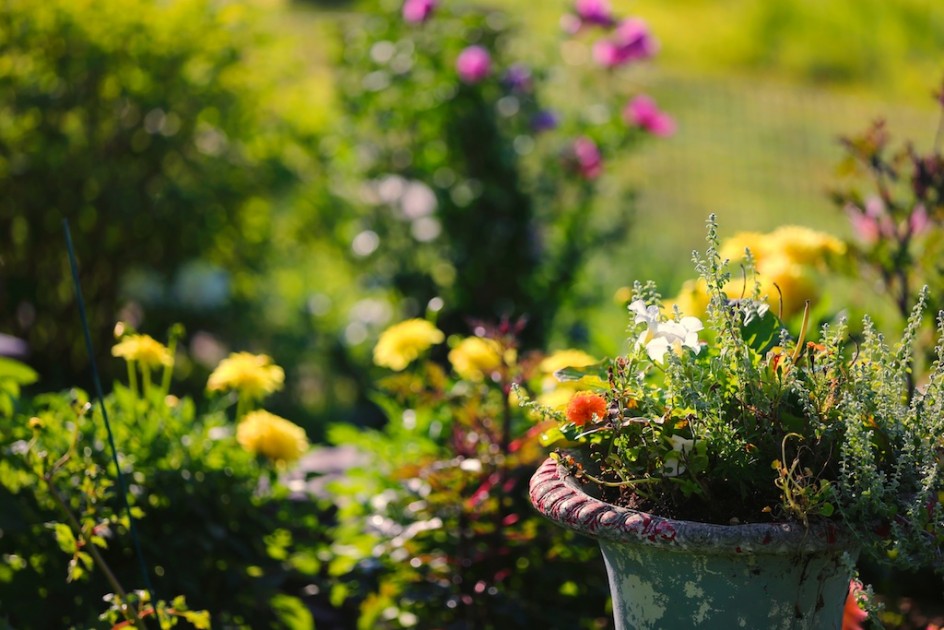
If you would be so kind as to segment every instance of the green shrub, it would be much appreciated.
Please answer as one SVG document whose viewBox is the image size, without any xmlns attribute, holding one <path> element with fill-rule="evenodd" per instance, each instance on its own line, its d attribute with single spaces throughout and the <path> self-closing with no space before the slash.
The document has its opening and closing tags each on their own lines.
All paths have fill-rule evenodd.
<svg viewBox="0 0 944 630">
<path fill-rule="evenodd" d="M 364 2 L 363 11 L 346 24 L 336 62 L 337 97 L 343 116 L 322 144 L 334 194 L 349 211 L 340 229 L 351 244 L 351 259 L 362 269 L 362 287 L 393 301 L 406 317 L 421 314 L 430 304 L 443 310 L 438 319 L 446 332 L 468 332 L 470 319 L 530 318 L 521 340 L 529 347 L 541 347 L 551 334 L 559 313 L 580 302 L 575 285 L 588 255 L 624 235 L 630 221 L 630 193 L 604 177 L 606 162 L 637 143 L 645 133 L 621 120 L 621 108 L 634 93 L 629 86 L 635 63 L 622 68 L 570 67 L 560 59 L 528 66 L 517 51 L 525 40 L 509 14 L 464 3 L 441 4 L 427 20 L 414 23 L 401 17 L 401 2 Z M 489 67 L 480 77 L 464 78 L 457 68 L 459 58 L 473 47 L 489 57 Z M 590 55 L 589 40 L 606 38 L 606 31 L 588 29 L 569 42 Z M 562 84 L 572 91 L 556 98 L 565 104 L 550 126 L 548 104 Z M 581 145 L 601 154 L 594 168 L 581 163 Z M 598 193 L 609 184 L 618 191 L 601 204 Z M 359 322 L 370 331 L 378 321 Z"/>
<path fill-rule="evenodd" d="M 274 194 L 295 180 L 311 126 L 278 117 L 276 88 L 292 64 L 273 57 L 254 22 L 258 17 L 245 5 L 192 0 L 156 3 L 145 0 L 51 0 L 47 2 L 12 0 L 0 15 L 0 234 L 3 274 L 0 296 L 0 329 L 28 339 L 36 365 L 47 383 L 68 383 L 87 360 L 77 327 L 63 238 L 62 218 L 70 220 L 95 338 L 103 350 L 112 324 L 126 300 L 134 305 L 124 316 L 140 319 L 144 307 L 149 328 L 164 328 L 174 321 L 215 322 L 222 333 L 242 321 L 232 315 L 246 312 L 270 234 Z M 266 72 L 253 65 L 253 57 L 264 57 Z"/>
<path fill-rule="evenodd" d="M 15 627 L 99 627 L 98 617 L 107 607 L 102 595 L 116 598 L 118 591 L 89 553 L 95 548 L 127 592 L 152 586 L 155 596 L 168 601 L 182 594 L 193 608 L 208 611 L 215 625 L 227 627 L 304 627 L 311 624 L 311 614 L 302 601 L 305 587 L 318 582 L 322 570 L 318 553 L 325 544 L 322 521 L 327 507 L 316 499 L 289 500 L 289 490 L 279 481 L 279 468 L 248 451 L 258 446 L 240 435 L 226 415 L 234 397 L 217 397 L 208 410 L 199 410 L 197 401 L 168 394 L 166 378 L 148 379 L 140 361 L 128 371 L 136 376 L 128 387 L 118 383 L 105 402 L 130 499 L 146 572 L 142 576 L 129 521 L 121 503 L 100 406 L 91 406 L 81 390 L 38 395 L 32 400 L 18 400 L 15 413 L 0 408 L 0 551 L 4 561 L 0 570 L 0 618 Z M 20 376 L 0 375 L 3 392 Z"/>
</svg>

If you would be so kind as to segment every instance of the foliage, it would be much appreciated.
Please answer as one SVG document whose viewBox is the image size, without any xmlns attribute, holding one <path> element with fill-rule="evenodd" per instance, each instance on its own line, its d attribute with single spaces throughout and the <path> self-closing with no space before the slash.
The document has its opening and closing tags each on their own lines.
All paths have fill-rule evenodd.
<svg viewBox="0 0 944 630">
<path fill-rule="evenodd" d="M 784 225 L 768 233 L 738 232 L 720 244 L 719 255 L 742 269 L 740 276 L 734 276 L 724 289 L 728 297 L 735 299 L 746 296 L 749 288 L 747 273 L 749 267 L 753 269 L 760 294 L 768 298 L 780 318 L 787 321 L 803 313 L 807 304 L 816 309 L 827 295 L 824 286 L 829 273 L 837 268 L 847 252 L 847 245 L 839 239 L 828 234 L 797 225 Z M 707 284 L 703 278 L 685 281 L 679 294 L 664 304 L 669 312 L 676 306 L 684 313 L 699 317 L 704 315 L 710 300 Z M 630 300 L 633 292 L 628 287 L 621 289 L 620 296 Z"/>
<path fill-rule="evenodd" d="M 841 139 L 846 153 L 840 169 L 847 183 L 833 191 L 833 200 L 848 216 L 858 239 L 853 251 L 860 267 L 875 275 L 884 291 L 892 300 L 901 318 L 905 319 L 920 287 L 928 283 L 932 312 L 942 307 L 940 300 L 944 286 L 944 281 L 939 262 L 944 251 L 944 232 L 940 229 L 944 223 L 944 155 L 940 152 L 944 130 L 944 88 L 935 97 L 941 108 L 941 121 L 932 147 L 925 153 L 908 140 L 897 148 L 892 146 L 892 137 L 883 120 L 877 120 L 861 135 Z"/>
<path fill-rule="evenodd" d="M 627 196 L 613 200 L 606 212 L 596 203 L 607 161 L 648 133 L 670 133 L 671 120 L 653 107 L 640 107 L 633 115 L 621 113 L 631 93 L 628 80 L 641 61 L 654 53 L 654 40 L 642 24 L 632 37 L 639 50 L 629 57 L 610 56 L 607 67 L 595 67 L 572 82 L 586 98 L 570 99 L 573 111 L 551 112 L 544 106 L 546 93 L 570 70 L 566 65 L 530 67 L 516 60 L 515 44 L 519 42 L 509 15 L 463 3 L 426 3 L 413 13 L 412 4 L 386 1 L 362 5 L 371 13 L 357 16 L 344 31 L 336 65 L 338 97 L 343 114 L 335 133 L 322 143 L 335 195 L 352 213 L 346 227 L 353 257 L 364 274 L 363 283 L 379 296 L 399 298 L 405 315 L 420 315 L 430 303 L 441 309 L 440 324 L 447 333 L 467 331 L 467 318 L 497 319 L 525 315 L 531 320 L 522 340 L 529 347 L 542 346 L 559 311 L 574 301 L 575 283 L 587 254 L 620 237 L 628 225 Z M 587 22 L 571 37 L 602 42 L 619 40 L 623 23 L 611 15 L 607 24 Z"/>
<path fill-rule="evenodd" d="M 544 453 L 537 441 L 547 424 L 535 423 L 535 417 L 514 404 L 513 382 L 549 398 L 572 389 L 570 385 L 557 386 L 547 378 L 560 359 L 520 353 L 516 339 L 520 326 L 479 327 L 475 336 L 449 339 L 450 371 L 429 358 L 443 339 L 432 334 L 414 335 L 419 319 L 389 327 L 378 344 L 380 361 L 390 359 L 389 347 L 400 346 L 405 363 L 380 379 L 376 399 L 390 419 L 382 431 L 361 431 L 340 424 L 329 430 L 333 440 L 362 450 L 368 465 L 355 469 L 333 486 L 339 505 L 330 571 L 338 579 L 334 595 L 360 601 L 359 628 L 433 627 L 466 628 L 507 628 L 538 624 L 550 627 L 598 627 L 594 614 L 604 613 L 608 591 L 603 573 L 589 574 L 583 568 L 597 556 L 595 545 L 535 515 L 527 501 L 527 482 Z M 565 356 L 593 359 L 571 350 Z"/>
<path fill-rule="evenodd" d="M 808 316 L 794 340 L 761 297 L 758 283 L 740 299 L 730 299 L 725 291 L 731 275 L 721 254 L 713 218 L 709 223 L 709 249 L 703 258 L 696 257 L 698 273 L 708 287 L 707 330 L 700 320 L 675 310 L 665 314 L 654 285 L 637 285 L 630 311 L 635 316 L 631 330 L 638 333 L 626 355 L 585 369 L 559 372 L 563 378 L 596 374 L 606 382 L 571 402 L 561 434 L 584 442 L 602 469 L 599 475 L 571 464 L 577 476 L 601 484 L 613 500 L 674 517 L 719 523 L 776 521 L 831 522 L 850 532 L 871 555 L 907 566 L 927 564 L 944 570 L 944 471 L 940 460 L 944 374 L 944 314 L 936 361 L 921 389 L 915 390 L 911 382 L 912 353 L 927 292 L 922 293 L 899 343 L 892 349 L 870 321 L 865 320 L 862 343 L 849 348 L 844 321 L 823 327 L 821 343 L 806 342 Z M 586 405 L 588 396 L 602 399 L 597 408 Z"/>
<path fill-rule="evenodd" d="M 260 73 L 249 56 L 269 58 L 249 5 L 195 0 L 156 3 L 145 0 L 55 0 L 40 3 L 12 0 L 0 16 L 0 145 L 0 249 L 3 253 L 3 289 L 0 293 L 0 329 L 28 339 L 38 368 L 50 384 L 68 383 L 87 360 L 72 318 L 72 292 L 63 243 L 62 218 L 70 219 L 95 339 L 104 340 L 120 308 L 129 300 L 134 306 L 126 314 L 140 320 L 144 308 L 157 329 L 184 318 L 193 323 L 213 315 L 218 326 L 246 319 L 220 317 L 221 313 L 244 314 L 253 291 L 252 274 L 258 270 L 270 234 L 273 197 L 295 180 L 310 130 L 298 117 L 282 118 L 274 111 L 275 89 L 291 65 L 281 62 Z"/>
<path fill-rule="evenodd" d="M 301 600 L 304 586 L 319 580 L 320 564 L 313 560 L 324 542 L 321 521 L 326 507 L 317 500 L 291 501 L 273 466 L 240 446 L 226 411 L 236 396 L 219 398 L 205 411 L 199 411 L 197 401 L 169 394 L 170 378 L 151 379 L 143 355 L 127 355 L 128 342 L 142 342 L 143 335 L 130 335 L 118 344 L 134 377 L 127 386 L 117 382 L 104 402 L 128 492 L 136 539 L 127 513 L 121 509 L 121 484 L 116 484 L 109 446 L 110 440 L 99 405 L 93 407 L 81 390 L 38 395 L 33 400 L 18 400 L 14 413 L 3 412 L 0 433 L 0 554 L 5 558 L 0 574 L 4 594 L 0 615 L 14 627 L 97 627 L 134 616 L 134 606 L 144 613 L 157 609 L 165 626 L 179 616 L 198 628 L 210 622 L 227 627 L 289 627 L 291 617 L 311 625 L 311 614 Z M 144 574 L 133 549 L 140 543 Z"/>
</svg>

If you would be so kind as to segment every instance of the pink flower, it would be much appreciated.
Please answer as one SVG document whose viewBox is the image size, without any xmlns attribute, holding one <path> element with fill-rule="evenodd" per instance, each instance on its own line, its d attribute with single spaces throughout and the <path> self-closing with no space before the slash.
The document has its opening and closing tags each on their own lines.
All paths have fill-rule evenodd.
<svg viewBox="0 0 944 630">
<path fill-rule="evenodd" d="M 896 232 L 895 226 L 891 218 L 886 211 L 884 202 L 878 197 L 873 196 L 865 200 L 864 209 L 851 203 L 846 205 L 844 209 L 848 215 L 854 231 L 859 238 L 866 243 L 873 244 L 882 238 L 890 238 L 895 236 Z M 914 219 L 919 227 L 922 227 L 920 215 Z"/>
<path fill-rule="evenodd" d="M 924 205 L 922 204 L 917 204 L 909 217 L 909 227 L 911 234 L 918 235 L 926 231 L 930 225 L 930 219 Z"/>
<path fill-rule="evenodd" d="M 574 11 L 581 24 L 597 25 L 607 27 L 612 26 L 614 22 L 611 9 L 608 0 L 576 0 L 574 7 Z"/>
<path fill-rule="evenodd" d="M 601 65 L 608 68 L 623 65 L 627 63 L 652 57 L 658 49 L 658 43 L 643 20 L 638 18 L 631 18 L 621 22 L 617 27 L 612 38 L 599 40 L 594 44 L 593 51 L 594 59 Z"/>
<path fill-rule="evenodd" d="M 639 95 L 627 103 L 623 111 L 624 120 L 630 125 L 639 126 L 653 135 L 665 137 L 674 134 L 676 127 L 675 121 L 667 114 L 659 110 L 653 99 L 645 95 Z"/>
<path fill-rule="evenodd" d="M 468 47 L 461 52 L 456 63 L 456 68 L 461 80 L 470 84 L 478 83 L 489 75 L 491 68 L 491 59 L 487 50 L 483 46 L 474 45 Z"/>
<path fill-rule="evenodd" d="M 573 143 L 571 150 L 576 169 L 585 179 L 591 180 L 595 179 L 601 175 L 603 166 L 602 157 L 597 146 L 594 141 L 586 137 L 579 137 Z"/>
<path fill-rule="evenodd" d="M 432 14 L 437 4 L 437 0 L 405 0 L 402 9 L 402 16 L 405 21 L 411 23 L 421 23 L 426 21 Z"/>
</svg>

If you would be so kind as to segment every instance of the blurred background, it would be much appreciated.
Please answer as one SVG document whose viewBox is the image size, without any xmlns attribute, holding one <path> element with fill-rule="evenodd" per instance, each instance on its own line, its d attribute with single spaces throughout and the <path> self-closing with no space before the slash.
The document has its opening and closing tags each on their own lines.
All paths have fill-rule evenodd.
<svg viewBox="0 0 944 630">
<path fill-rule="evenodd" d="M 441 231 L 442 216 L 420 223 L 422 255 L 404 263 L 410 239 L 371 215 L 360 187 L 383 176 L 377 163 L 365 166 L 364 137 L 395 144 L 396 132 L 367 125 L 369 100 L 351 87 L 370 73 L 345 41 L 345 29 L 388 6 L 339 2 L 123 2 L 116 12 L 109 1 L 57 2 L 11 2 L 3 13 L 0 67 L 0 251 L 0 331 L 28 342 L 23 352 L 47 385 L 86 382 L 86 365 L 67 271 L 61 219 L 70 219 L 99 347 L 109 347 L 112 324 L 120 319 L 145 332 L 160 333 L 176 321 L 186 325 L 187 359 L 178 365 L 178 375 L 196 384 L 229 349 L 263 349 L 287 367 L 289 386 L 277 403 L 317 436 L 325 418 L 376 420 L 364 407 L 362 367 L 378 331 L 395 320 L 423 312 L 432 297 L 445 298 L 445 315 L 465 308 L 459 285 L 478 271 L 439 265 L 459 241 Z M 540 98 L 551 110 L 589 111 L 615 94 L 646 91 L 677 121 L 674 136 L 644 140 L 639 150 L 611 152 L 592 196 L 597 231 L 611 233 L 608 244 L 583 252 L 573 290 L 557 298 L 554 315 L 535 319 L 534 342 L 562 345 L 577 340 L 601 355 L 620 349 L 623 311 L 612 295 L 636 279 L 655 279 L 670 295 L 690 273 L 690 251 L 701 245 L 705 217 L 716 212 L 724 235 L 794 223 L 845 235 L 847 219 L 830 200 L 842 155 L 838 139 L 885 117 L 893 135 L 929 149 L 937 128 L 937 109 L 930 95 L 943 73 L 944 8 L 929 0 L 831 2 L 828 8 L 799 0 L 639 2 L 613 8 L 646 19 L 658 42 L 658 54 L 636 67 L 589 83 L 577 73 L 594 69 L 590 39 L 567 38 L 561 22 L 569 3 L 492 2 L 507 13 L 500 39 L 505 57 L 541 70 Z M 424 198 L 469 193 L 446 170 L 414 190 L 420 215 Z M 563 215 L 537 213 L 526 220 L 558 225 Z M 435 156 L 412 172 L 432 178 Z M 522 193 L 543 204 L 523 173 Z M 487 255 L 511 257 L 513 247 Z"/>
<path fill-rule="evenodd" d="M 64 219 L 72 233 L 99 366 L 116 386 L 109 404 L 132 411 L 124 432 L 130 460 L 153 481 L 145 537 L 158 585 L 208 610 L 224 627 L 509 627 L 541 618 L 591 629 L 609 624 L 603 575 L 583 576 L 598 551 L 540 520 L 523 500 L 528 477 L 543 456 L 531 418 L 507 405 L 510 383 L 449 376 L 445 354 L 473 332 L 512 342 L 512 362 L 543 388 L 553 370 L 529 353 L 581 348 L 586 364 L 623 348 L 628 290 L 635 280 L 654 280 L 669 298 L 693 275 L 691 251 L 704 248 L 705 220 L 715 212 L 722 238 L 796 223 L 861 246 L 863 265 L 836 263 L 837 298 L 819 282 L 809 290 L 824 299 L 816 317 L 868 307 L 896 327 L 901 315 L 879 273 L 848 279 L 889 262 L 882 243 L 852 228 L 847 204 L 867 200 L 869 181 L 859 181 L 844 137 L 859 137 L 875 120 L 885 119 L 892 144 L 930 153 L 940 140 L 944 49 L 944 4 L 934 0 L 694 0 L 611 2 L 612 16 L 630 19 L 631 42 L 613 43 L 614 18 L 577 11 L 572 1 L 268 0 L 7 0 L 0 9 L 0 355 L 19 359 L 39 372 L 35 385 L 23 370 L 0 374 L 0 414 L 51 408 L 71 428 L 73 395 L 39 396 L 92 382 L 65 246 Z M 100 606 L 101 582 L 76 595 L 62 582 L 66 561 L 39 530 L 54 511 L 48 497 L 23 498 L 30 470 L 0 462 L 0 552 L 0 582 L 31 595 L 41 583 L 81 626 Z M 291 470 L 239 448 L 227 410 L 235 397 L 204 397 L 208 376 L 224 357 L 238 351 L 267 354 L 284 370 L 284 385 L 265 406 L 302 427 L 316 449 Z M 163 341 L 175 323 L 184 327 L 173 363 L 174 395 L 156 403 L 119 384 L 130 371 L 110 354 L 117 332 L 141 331 Z M 382 372 L 371 361 L 379 334 L 393 324 L 414 316 L 435 322 L 447 339 L 409 373 Z M 916 275 L 930 282 L 941 303 L 940 229 L 921 239 Z M 58 614 L 57 606 L 15 608 L 16 596 L 0 601 L 0 629 L 11 612 L 41 628 Z M 0 449 L 15 456 L 38 428 L 0 426 Z M 934 603 L 939 585 L 921 572 L 907 583 Z M 131 553 L 120 547 L 110 553 L 122 576 L 133 575 Z M 360 465 L 332 490 L 328 471 Z"/>
</svg>

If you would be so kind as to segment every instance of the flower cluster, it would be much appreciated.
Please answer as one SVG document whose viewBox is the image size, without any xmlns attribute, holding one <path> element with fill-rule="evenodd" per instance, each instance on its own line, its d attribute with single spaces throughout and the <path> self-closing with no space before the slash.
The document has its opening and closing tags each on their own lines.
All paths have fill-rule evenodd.
<svg viewBox="0 0 944 630">
<path fill-rule="evenodd" d="M 308 450 L 308 442 L 304 429 L 285 419 L 263 410 L 251 410 L 254 405 L 284 387 L 285 371 L 268 356 L 236 351 L 223 359 L 209 377 L 206 390 L 210 392 L 233 392 L 236 396 L 236 439 L 247 451 L 266 457 L 280 466 L 298 459 Z M 111 350 L 114 356 L 123 358 L 128 363 L 129 384 L 133 395 L 132 399 L 137 407 L 139 379 L 136 367 L 140 368 L 143 399 L 151 404 L 175 405 L 179 400 L 169 394 L 170 381 L 174 366 L 174 353 L 177 340 L 182 333 L 180 326 L 171 329 L 169 348 L 147 335 L 126 332 L 126 326 L 121 322 L 115 329 L 122 338 Z M 159 389 L 152 388 L 150 369 L 163 367 L 163 377 Z"/>
<path fill-rule="evenodd" d="M 585 385 L 571 399 L 557 437 L 581 443 L 598 470 L 578 465 L 565 450 L 558 455 L 582 479 L 599 483 L 606 499 L 672 517 L 718 523 L 771 521 L 832 522 L 881 559 L 944 562 L 944 450 L 944 312 L 939 320 L 942 338 L 936 350 L 938 359 L 920 388 L 911 386 L 911 356 L 927 292 L 914 308 L 900 343 L 892 349 L 868 319 L 856 345 L 848 340 L 844 320 L 825 325 L 818 334 L 808 326 L 809 310 L 794 338 L 756 286 L 737 298 L 730 297 L 731 272 L 712 219 L 709 225 L 709 249 L 696 265 L 708 299 L 702 321 L 675 308 L 666 311 L 653 285 L 636 284 L 629 308 L 632 322 L 628 353 L 587 367 L 558 370 L 558 378 L 569 381 L 590 375 L 600 378 L 597 385 Z M 797 259 L 816 259 L 837 243 L 789 228 L 779 235 L 795 247 L 777 246 Z M 759 238 L 758 262 L 776 241 Z M 742 262 L 752 274 L 750 250 Z M 544 409 L 550 417 L 560 417 L 553 409 Z M 754 236 L 743 235 L 738 246 Z"/>
<path fill-rule="evenodd" d="M 412 319 L 394 324 L 381 333 L 374 349 L 374 363 L 382 369 L 371 399 L 387 415 L 384 429 L 366 434 L 335 426 L 328 436 L 339 443 L 354 443 L 368 454 L 369 467 L 348 473 L 343 483 L 359 496 L 339 506 L 342 513 L 360 512 L 363 526 L 349 526 L 340 536 L 356 534 L 356 544 L 343 544 L 355 558 L 372 558 L 372 574 L 385 610 L 400 610 L 400 618 L 418 616 L 429 627 L 448 627 L 461 618 L 477 618 L 487 627 L 514 627 L 520 619 L 544 615 L 559 623 L 562 610 L 553 601 L 559 585 L 545 586 L 542 579 L 557 579 L 543 567 L 565 544 L 570 565 L 582 563 L 591 541 L 574 541 L 567 533 L 539 517 L 524 500 L 528 481 L 545 452 L 541 447 L 542 435 L 556 425 L 519 406 L 518 402 L 534 395 L 562 419 L 583 401 L 580 413 L 588 426 L 606 414 L 605 400 L 589 395 L 572 402 L 575 393 L 604 382 L 591 376 L 560 383 L 552 374 L 569 366 L 594 366 L 599 360 L 577 349 L 565 349 L 547 355 L 518 347 L 524 321 L 472 322 L 472 335 L 447 335 L 428 320 Z M 589 577 L 576 587 L 581 597 L 602 596 L 604 583 Z M 482 597 L 465 596 L 464 584 L 473 584 Z M 513 569 L 506 559 L 520 559 Z"/>
<path fill-rule="evenodd" d="M 606 0 L 576 0 L 572 11 L 561 18 L 565 33 L 574 36 L 589 34 L 595 30 L 603 34 L 592 41 L 592 57 L 599 66 L 612 71 L 651 59 L 657 53 L 659 45 L 645 21 L 637 17 L 618 19 Z M 643 93 L 629 99 L 622 108 L 622 119 L 629 126 L 657 136 L 671 136 L 676 130 L 675 120 L 659 109 L 652 98 Z M 455 72 L 462 83 L 470 86 L 484 82 L 496 73 L 494 60 L 488 47 L 478 42 L 463 48 L 455 59 Z M 575 137 L 563 153 L 565 162 L 584 179 L 591 180 L 598 178 L 603 173 L 603 156 L 598 141 L 586 135 Z M 533 73 L 526 65 L 514 64 L 501 75 L 501 82 L 513 94 L 533 97 Z M 433 18 L 438 4 L 435 0 L 406 0 L 402 7 L 402 18 L 410 24 L 421 25 Z M 538 110 L 532 116 L 532 131 L 539 132 L 555 128 L 559 122 L 559 116 L 547 110 Z"/>
<path fill-rule="evenodd" d="M 298 459 L 308 450 L 308 441 L 304 430 L 290 421 L 263 410 L 252 410 L 253 405 L 282 388 L 285 380 L 284 370 L 273 362 L 269 356 L 237 351 L 221 361 L 208 379 L 207 390 L 211 392 L 235 392 L 237 398 L 236 417 L 237 421 L 236 434 L 237 441 L 248 451 L 265 457 L 280 466 Z"/>
<path fill-rule="evenodd" d="M 876 277 L 902 317 L 906 317 L 918 287 L 930 284 L 932 308 L 939 308 L 943 285 L 939 262 L 944 240 L 944 232 L 940 229 L 944 220 L 944 156 L 941 145 L 944 135 L 940 123 L 934 145 L 926 152 L 918 152 L 919 143 L 907 141 L 893 147 L 891 134 L 884 121 L 878 120 L 862 133 L 841 139 L 846 152 L 838 170 L 845 181 L 832 192 L 834 203 L 848 216 L 858 242 L 852 245 L 852 274 Z M 944 86 L 935 96 L 944 121 Z"/>
<path fill-rule="evenodd" d="M 728 297 L 738 298 L 750 293 L 751 284 L 755 279 L 758 296 L 763 296 L 783 319 L 788 319 L 802 312 L 807 301 L 815 304 L 822 294 L 822 275 L 830 263 L 845 256 L 847 250 L 844 242 L 834 236 L 801 226 L 786 225 L 767 233 L 753 232 L 739 232 L 720 245 L 720 255 L 735 264 L 754 271 L 753 279 L 740 274 L 725 285 L 724 290 Z M 685 282 L 677 296 L 666 304 L 670 312 L 676 305 L 682 313 L 701 315 L 705 313 L 710 298 L 705 280 L 701 278 Z"/>
<path fill-rule="evenodd" d="M 637 17 L 618 19 L 606 0 L 577 0 L 573 7 L 573 13 L 564 16 L 561 23 L 565 31 L 573 36 L 584 35 L 595 38 L 592 44 L 592 57 L 598 65 L 611 71 L 650 59 L 658 52 L 659 44 L 645 21 Z M 656 136 L 670 136 L 676 131 L 676 124 L 672 117 L 660 110 L 653 99 L 645 94 L 638 94 L 628 100 L 622 110 L 622 117 L 626 124 Z"/>
</svg>

